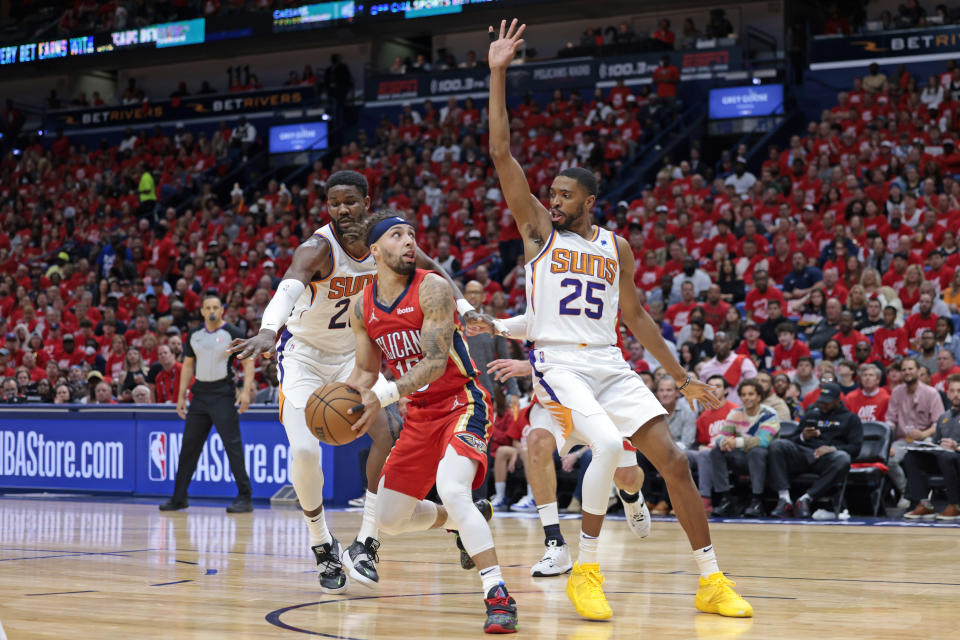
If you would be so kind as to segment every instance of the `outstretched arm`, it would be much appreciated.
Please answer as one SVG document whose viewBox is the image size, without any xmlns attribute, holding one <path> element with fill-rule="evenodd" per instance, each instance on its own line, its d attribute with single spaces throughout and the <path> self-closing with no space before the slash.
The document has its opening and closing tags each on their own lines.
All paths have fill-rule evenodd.
<svg viewBox="0 0 960 640">
<path fill-rule="evenodd" d="M 504 196 L 524 241 L 525 253 L 528 259 L 533 259 L 546 242 L 552 230 L 549 214 L 543 205 L 532 195 L 523 169 L 510 152 L 509 117 L 506 104 L 506 70 L 515 55 L 517 48 L 524 42 L 520 37 L 525 29 L 525 25 L 518 26 L 515 18 L 507 29 L 505 20 L 500 24 L 499 38 L 490 43 L 488 61 L 491 72 L 489 107 L 489 135 L 490 153 L 495 165 Z M 493 39 L 494 29 L 491 25 L 489 31 Z"/>
<path fill-rule="evenodd" d="M 276 333 L 286 322 L 300 295 L 318 272 L 323 277 L 328 276 L 332 266 L 330 246 L 322 236 L 315 234 L 295 250 L 291 264 L 288 268 L 274 295 L 264 312 L 258 335 L 248 339 L 235 339 L 228 347 L 228 353 L 237 353 L 240 360 L 275 351 Z"/>
<path fill-rule="evenodd" d="M 623 321 L 638 340 L 657 360 L 676 381 L 681 392 L 688 399 L 691 409 L 696 410 L 692 401 L 697 400 L 710 408 L 719 408 L 723 403 L 714 394 L 711 387 L 689 376 L 666 345 L 659 328 L 640 303 L 634 281 L 635 261 L 627 239 L 618 236 L 616 239 L 620 262 L 619 298 Z"/>
<path fill-rule="evenodd" d="M 416 255 L 416 266 L 419 268 L 430 270 L 436 273 L 446 281 L 452 290 L 456 303 L 456 309 L 460 313 L 462 321 L 465 323 L 492 320 L 487 316 L 477 310 L 468 302 L 457 284 L 441 265 L 418 248 Z"/>
</svg>

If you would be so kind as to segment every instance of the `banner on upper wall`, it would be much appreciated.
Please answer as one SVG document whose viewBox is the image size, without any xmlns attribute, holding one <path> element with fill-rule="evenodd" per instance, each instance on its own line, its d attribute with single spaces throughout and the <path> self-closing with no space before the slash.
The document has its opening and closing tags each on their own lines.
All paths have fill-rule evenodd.
<svg viewBox="0 0 960 640">
<path fill-rule="evenodd" d="M 671 64 L 680 70 L 682 80 L 708 79 L 713 74 L 731 71 L 742 67 L 742 56 L 739 48 L 720 48 L 698 51 L 676 51 L 649 53 L 600 59 L 596 61 L 597 71 L 597 84 L 601 86 L 609 86 L 622 79 L 628 84 L 640 84 L 652 82 L 653 73 L 660 64 L 663 55 L 669 55 Z"/>
<path fill-rule="evenodd" d="M 191 97 L 139 104 L 53 112 L 49 114 L 51 126 L 67 128 L 137 124 L 177 119 L 188 120 L 196 118 L 215 116 L 231 116 L 245 113 L 300 108 L 313 104 L 317 96 L 314 87 L 291 87 L 278 90 L 267 90 L 254 92 Z"/>
<path fill-rule="evenodd" d="M 921 29 L 901 30 L 869 33 L 850 36 L 820 36 L 811 40 L 808 55 L 811 70 L 865 67 L 874 62 L 882 65 L 952 59 L 960 56 L 960 26 L 945 26 Z"/>
<path fill-rule="evenodd" d="M 507 91 L 514 95 L 528 92 L 548 92 L 558 89 L 566 91 L 591 87 L 612 85 L 621 77 L 627 84 L 649 83 L 665 52 L 655 52 L 604 58 L 569 58 L 511 66 L 507 71 Z M 366 100 L 370 103 L 396 104 L 405 100 L 446 98 L 447 96 L 486 92 L 489 87 L 489 72 L 486 68 L 427 73 L 368 77 L 365 87 Z M 666 52 L 672 64 L 680 68 L 682 80 L 706 79 L 715 74 L 741 68 L 742 60 L 739 48 L 719 48 L 710 50 L 678 51 Z"/>
</svg>

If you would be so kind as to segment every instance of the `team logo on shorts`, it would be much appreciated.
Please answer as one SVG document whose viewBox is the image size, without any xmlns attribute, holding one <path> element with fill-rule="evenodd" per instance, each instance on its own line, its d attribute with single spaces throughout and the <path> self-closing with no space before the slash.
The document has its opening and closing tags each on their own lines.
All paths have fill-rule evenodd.
<svg viewBox="0 0 960 640">
<path fill-rule="evenodd" d="M 481 437 L 469 432 L 457 433 L 455 437 L 469 447 L 470 447 L 481 453 L 486 453 L 487 448 L 487 444 Z"/>
<path fill-rule="evenodd" d="M 150 432 L 149 439 L 149 459 L 148 476 L 150 480 L 157 481 L 162 481 L 167 480 L 167 434 L 163 432 L 155 432 Z"/>
</svg>

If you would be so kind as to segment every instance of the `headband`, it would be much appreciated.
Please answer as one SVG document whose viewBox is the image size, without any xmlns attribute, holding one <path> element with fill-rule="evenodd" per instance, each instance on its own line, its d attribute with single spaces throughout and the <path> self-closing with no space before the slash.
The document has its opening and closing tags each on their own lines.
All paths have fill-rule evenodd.
<svg viewBox="0 0 960 640">
<path fill-rule="evenodd" d="M 394 216 L 385 219 L 376 224 L 368 233 L 367 241 L 368 245 L 374 244 L 388 229 L 399 224 L 404 224 L 414 226 L 411 222 L 399 216 Z"/>
</svg>

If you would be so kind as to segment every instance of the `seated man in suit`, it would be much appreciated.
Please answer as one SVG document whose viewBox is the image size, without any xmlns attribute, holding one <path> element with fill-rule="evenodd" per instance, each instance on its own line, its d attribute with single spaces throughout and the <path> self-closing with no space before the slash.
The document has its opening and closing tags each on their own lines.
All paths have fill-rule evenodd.
<svg viewBox="0 0 960 640">
<path fill-rule="evenodd" d="M 776 439 L 770 444 L 768 473 L 771 487 L 779 494 L 778 504 L 770 516 L 781 518 L 789 517 L 791 513 L 798 518 L 810 517 L 810 505 L 813 500 L 827 493 L 848 474 L 852 459 L 859 455 L 863 437 L 862 421 L 843 405 L 841 387 L 833 381 L 821 385 L 817 403 L 806 412 L 800 424 L 801 430 L 794 436 L 787 439 Z M 820 477 L 795 503 L 791 503 L 789 491 L 790 477 L 811 471 Z"/>
<path fill-rule="evenodd" d="M 937 520 L 953 521 L 960 520 L 960 445 L 960 374 L 952 374 L 947 379 L 947 394 L 951 405 L 936 421 L 932 442 L 941 446 L 928 451 L 908 450 L 903 460 L 903 465 L 907 481 L 907 494 L 913 508 L 903 516 L 908 519 Z M 943 476 L 948 504 L 944 510 L 938 514 L 927 500 L 929 489 L 929 475 L 938 473 Z"/>
</svg>

